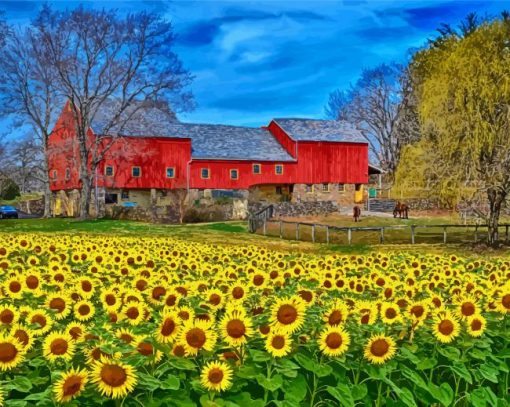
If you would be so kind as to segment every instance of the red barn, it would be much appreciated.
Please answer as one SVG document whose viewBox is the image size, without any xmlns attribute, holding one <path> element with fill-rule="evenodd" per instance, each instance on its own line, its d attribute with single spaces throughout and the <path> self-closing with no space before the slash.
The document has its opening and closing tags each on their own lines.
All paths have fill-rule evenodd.
<svg viewBox="0 0 510 407">
<path fill-rule="evenodd" d="M 103 137 L 105 145 L 114 137 L 112 146 L 106 152 L 94 178 L 96 199 L 107 205 L 165 206 L 169 204 L 167 192 L 174 189 L 187 190 L 189 198 L 194 200 L 225 195 L 238 196 L 257 201 L 333 201 L 346 206 L 363 200 L 363 185 L 368 183 L 368 174 L 377 171 L 368 164 L 368 144 L 357 130 L 346 122 L 304 119 L 273 119 L 267 127 L 255 128 L 236 126 L 182 123 L 176 121 L 172 114 L 155 106 L 147 106 L 140 110 L 125 126 L 110 129 L 107 134 L 102 133 L 109 116 L 105 113 L 91 124 L 90 137 Z M 66 108 L 59 119 L 49 140 L 51 189 L 55 192 L 55 214 L 76 214 L 80 186 L 78 174 L 79 157 L 70 110 Z"/>
</svg>

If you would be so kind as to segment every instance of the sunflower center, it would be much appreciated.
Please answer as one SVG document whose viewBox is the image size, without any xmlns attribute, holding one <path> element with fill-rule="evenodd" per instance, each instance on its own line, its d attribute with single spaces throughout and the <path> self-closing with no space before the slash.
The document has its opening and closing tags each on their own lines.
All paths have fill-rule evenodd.
<svg viewBox="0 0 510 407">
<path fill-rule="evenodd" d="M 45 327 L 47 322 L 45 317 L 42 315 L 36 314 L 38 315 L 34 315 L 31 320 L 31 323 L 36 323 L 41 327 L 39 328 L 43 328 Z"/>
<path fill-rule="evenodd" d="M 173 355 L 179 357 L 181 357 L 185 355 L 185 350 L 183 346 L 181 345 L 176 345 L 173 350 Z"/>
<path fill-rule="evenodd" d="M 63 312 L 65 308 L 65 302 L 63 299 L 59 298 L 55 298 L 50 301 L 49 306 L 51 309 L 55 310 L 59 313 Z"/>
<path fill-rule="evenodd" d="M 507 294 L 502 297 L 502 304 L 506 309 L 510 309 L 510 294 Z"/>
<path fill-rule="evenodd" d="M 74 375 L 69 377 L 65 380 L 62 388 L 64 397 L 72 396 L 80 391 L 82 383 L 82 379 L 80 376 Z"/>
<path fill-rule="evenodd" d="M 174 306 L 176 302 L 177 298 L 175 295 L 171 294 L 166 299 L 166 305 L 169 306 Z"/>
<path fill-rule="evenodd" d="M 310 291 L 306 290 L 300 290 L 299 293 L 300 297 L 307 302 L 311 302 L 313 298 L 313 294 Z"/>
<path fill-rule="evenodd" d="M 23 330 L 17 330 L 14 334 L 13 336 L 19 340 L 23 345 L 23 346 L 27 346 L 29 342 L 29 337 L 27 333 Z"/>
<path fill-rule="evenodd" d="M 69 330 L 69 333 L 74 340 L 78 339 L 82 334 L 83 333 L 80 327 L 74 327 Z"/>
<path fill-rule="evenodd" d="M 130 334 L 126 333 L 122 333 L 120 336 L 120 339 L 124 342 L 128 344 L 132 342 L 133 338 Z"/>
<path fill-rule="evenodd" d="M 135 319 L 139 316 L 139 312 L 137 308 L 135 307 L 131 307 L 127 310 L 126 315 L 131 319 Z"/>
<path fill-rule="evenodd" d="M 220 383 L 222 380 L 224 376 L 223 372 L 221 369 L 217 368 L 214 368 L 210 370 L 208 374 L 208 379 L 211 383 L 216 384 Z"/>
<path fill-rule="evenodd" d="M 277 313 L 277 320 L 281 323 L 286 325 L 291 324 L 296 321 L 298 314 L 298 313 L 295 307 L 289 304 L 285 304 L 281 306 L 280 307 Z"/>
<path fill-rule="evenodd" d="M 477 331 L 481 330 L 482 326 L 481 320 L 475 319 L 471 322 L 471 328 L 473 331 Z"/>
<path fill-rule="evenodd" d="M 397 314 L 395 309 L 391 308 L 388 308 L 385 312 L 385 314 L 386 318 L 390 319 L 394 319 L 395 318 Z"/>
<path fill-rule="evenodd" d="M 33 289 L 37 288 L 39 284 L 39 281 L 37 277 L 33 276 L 29 276 L 26 280 L 26 285 L 27 283 L 28 288 Z"/>
<path fill-rule="evenodd" d="M 331 312 L 328 319 L 328 323 L 333 326 L 336 325 L 340 324 L 342 322 L 343 318 L 341 311 L 337 310 L 335 310 Z"/>
<path fill-rule="evenodd" d="M 361 324 L 368 324 L 370 320 L 370 314 L 367 313 L 362 316 L 360 320 Z"/>
<path fill-rule="evenodd" d="M 18 282 L 14 281 L 9 284 L 9 288 L 11 292 L 16 293 L 20 291 L 21 289 L 21 284 Z"/>
<path fill-rule="evenodd" d="M 238 299 L 242 298 L 244 295 L 244 290 L 240 287 L 236 287 L 232 290 L 232 294 L 233 298 Z"/>
<path fill-rule="evenodd" d="M 11 310 L 7 309 L 4 309 L 0 314 L 0 321 L 5 324 L 11 324 L 14 318 L 14 314 Z"/>
<path fill-rule="evenodd" d="M 122 386 L 126 382 L 127 376 L 125 369 L 120 366 L 111 364 L 107 364 L 102 367 L 100 375 L 103 382 L 112 387 L 117 387 Z"/>
<path fill-rule="evenodd" d="M 105 296 L 105 302 L 108 304 L 106 305 L 112 306 L 116 303 L 116 299 L 114 295 L 113 294 L 109 294 Z"/>
<path fill-rule="evenodd" d="M 342 344 L 342 337 L 339 333 L 335 332 L 331 332 L 333 333 L 328 334 L 325 341 L 327 346 L 331 349 L 338 349 Z"/>
<path fill-rule="evenodd" d="M 148 356 L 153 354 L 153 347 L 150 343 L 144 342 L 143 342 L 139 344 L 137 348 L 138 352 L 144 356 Z"/>
<path fill-rule="evenodd" d="M 254 285 L 258 286 L 262 285 L 264 281 L 264 277 L 260 275 L 256 275 L 255 277 L 254 275 L 253 281 Z"/>
<path fill-rule="evenodd" d="M 221 297 L 217 294 L 212 294 L 209 298 L 209 302 L 213 305 L 219 305 L 221 301 Z"/>
<path fill-rule="evenodd" d="M 236 339 L 243 337 L 246 331 L 245 325 L 244 325 L 243 321 L 242 321 L 238 319 L 233 319 L 228 322 L 226 328 L 228 335 Z"/>
<path fill-rule="evenodd" d="M 92 289 L 92 284 L 88 281 L 83 281 L 81 282 L 81 286 L 83 290 L 83 291 L 90 292 Z"/>
<path fill-rule="evenodd" d="M 462 315 L 466 316 L 470 316 L 474 314 L 476 309 L 474 304 L 470 302 L 467 302 L 462 304 L 461 309 Z"/>
<path fill-rule="evenodd" d="M 454 327 L 453 323 L 449 320 L 442 320 L 438 325 L 438 329 L 441 334 L 445 335 L 449 335 L 453 332 L 454 328 Z"/>
<path fill-rule="evenodd" d="M 277 335 L 272 338 L 272 342 L 271 343 L 274 348 L 279 350 L 280 349 L 284 348 L 285 344 L 285 338 L 281 335 Z"/>
<path fill-rule="evenodd" d="M 166 318 L 161 328 L 161 334 L 164 336 L 168 336 L 172 334 L 174 332 L 175 328 L 175 322 L 170 318 Z"/>
<path fill-rule="evenodd" d="M 68 349 L 68 344 L 66 340 L 59 338 L 51 342 L 50 347 L 51 353 L 55 355 L 62 355 L 66 353 Z"/>
<path fill-rule="evenodd" d="M 206 341 L 206 337 L 205 333 L 202 329 L 198 328 L 193 328 L 187 332 L 186 336 L 186 340 L 189 345 L 194 348 L 200 348 L 204 345 Z"/>
<path fill-rule="evenodd" d="M 90 309 L 89 305 L 85 304 L 82 304 L 78 309 L 79 314 L 85 316 L 83 315 L 88 315 L 90 313 Z"/>
<path fill-rule="evenodd" d="M 389 343 L 384 339 L 376 339 L 372 344 L 370 349 L 372 354 L 375 356 L 380 357 L 384 356 L 389 350 Z"/>
<path fill-rule="evenodd" d="M 10 362 L 10 361 L 14 360 L 17 354 L 18 354 L 18 350 L 16 348 L 13 344 L 6 342 L 2 342 L 4 343 L 0 343 L 0 361 L 4 363 Z"/>
<path fill-rule="evenodd" d="M 158 286 L 153 289 L 152 294 L 153 299 L 157 300 L 166 293 L 166 290 L 162 287 Z"/>
<path fill-rule="evenodd" d="M 190 317 L 189 312 L 183 310 L 179 312 L 178 315 L 182 320 L 188 320 Z"/>
<path fill-rule="evenodd" d="M 424 308 L 421 306 L 413 306 L 410 311 L 410 313 L 416 317 L 416 318 L 420 318 L 423 314 L 424 312 Z"/>
</svg>

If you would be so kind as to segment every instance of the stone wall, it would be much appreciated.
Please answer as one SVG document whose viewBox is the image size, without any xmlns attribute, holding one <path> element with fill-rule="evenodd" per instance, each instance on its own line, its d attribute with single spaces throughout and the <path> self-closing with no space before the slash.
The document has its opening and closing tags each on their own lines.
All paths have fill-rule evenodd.
<svg viewBox="0 0 510 407">
<path fill-rule="evenodd" d="M 23 201 L 19 202 L 17 206 L 18 210 L 19 210 L 26 213 L 36 215 L 43 215 L 44 211 L 44 196 L 40 198 L 32 200 Z"/>
<path fill-rule="evenodd" d="M 124 207 L 120 205 L 107 205 L 105 209 L 105 217 L 113 219 L 143 221 L 148 222 L 171 223 L 175 224 L 179 223 L 179 214 L 175 207 L 171 206 L 158 206 L 155 211 L 151 208 L 137 207 Z"/>
<path fill-rule="evenodd" d="M 298 202 L 300 203 L 289 202 L 273 203 L 274 211 L 274 218 L 283 217 L 315 216 L 317 216 L 340 212 L 341 208 L 336 202 L 330 201 L 312 201 L 308 202 Z M 249 211 L 252 213 L 256 213 L 269 204 L 261 202 L 255 202 L 249 204 Z"/>
<path fill-rule="evenodd" d="M 309 202 L 332 201 L 343 207 L 352 207 L 354 204 L 355 184 L 343 184 L 331 183 L 329 184 L 315 184 L 311 185 L 303 184 L 295 184 L 294 187 L 292 197 L 292 202 L 300 203 L 301 202 Z"/>
</svg>

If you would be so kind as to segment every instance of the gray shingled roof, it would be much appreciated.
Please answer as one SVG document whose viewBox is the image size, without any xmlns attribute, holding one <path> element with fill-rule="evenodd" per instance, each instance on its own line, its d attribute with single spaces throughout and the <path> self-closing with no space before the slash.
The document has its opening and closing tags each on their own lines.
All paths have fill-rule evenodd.
<svg viewBox="0 0 510 407">
<path fill-rule="evenodd" d="M 293 139 L 299 141 L 321 141 L 342 142 L 365 143 L 367 142 L 356 128 L 346 121 L 324 120 L 289 118 L 278 118 L 273 120 Z"/>
<path fill-rule="evenodd" d="M 249 160 L 272 161 L 294 161 L 294 160 L 267 129 L 222 125 L 179 123 L 172 123 L 167 127 L 171 134 L 179 135 L 185 137 L 190 137 L 192 140 L 192 157 L 196 159 L 228 159 Z"/>
</svg>

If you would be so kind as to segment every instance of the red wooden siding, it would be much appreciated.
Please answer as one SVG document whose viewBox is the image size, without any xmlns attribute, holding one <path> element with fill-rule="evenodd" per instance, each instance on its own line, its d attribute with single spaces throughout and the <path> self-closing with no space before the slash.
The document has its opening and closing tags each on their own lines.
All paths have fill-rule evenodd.
<svg viewBox="0 0 510 407">
<path fill-rule="evenodd" d="M 267 127 L 268 130 L 272 133 L 275 138 L 286 150 L 293 158 L 296 158 L 296 147 L 297 143 L 280 127 L 276 123 L 273 119 Z"/>
</svg>

